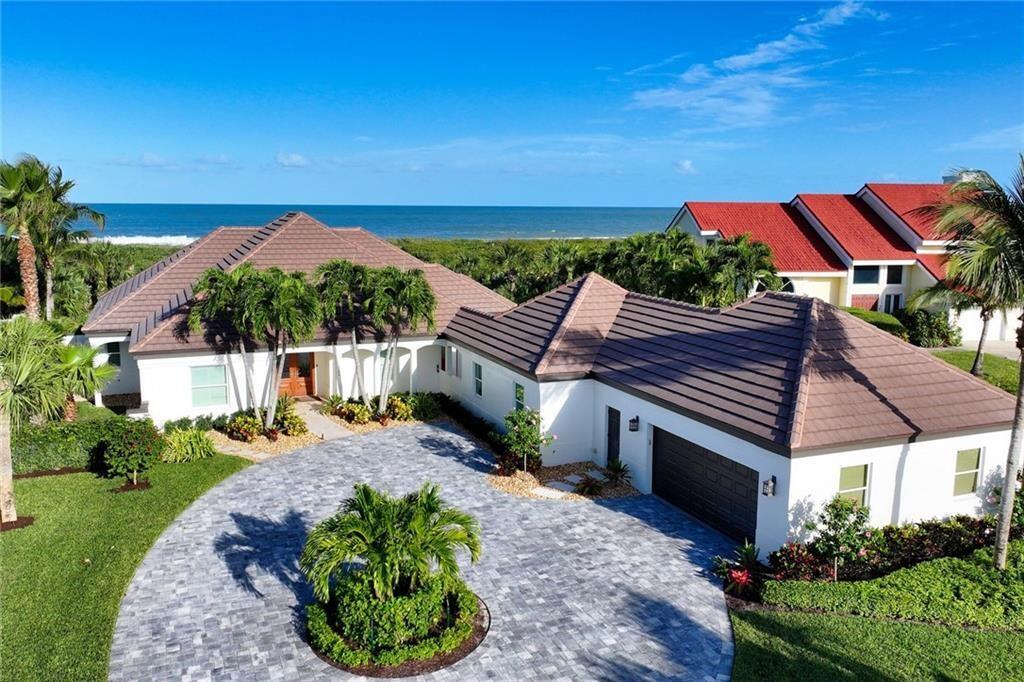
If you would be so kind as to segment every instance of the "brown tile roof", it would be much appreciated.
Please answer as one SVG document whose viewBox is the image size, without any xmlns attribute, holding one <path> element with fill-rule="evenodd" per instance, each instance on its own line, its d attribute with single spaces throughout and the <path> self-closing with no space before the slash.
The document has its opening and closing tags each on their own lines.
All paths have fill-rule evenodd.
<svg viewBox="0 0 1024 682">
<path fill-rule="evenodd" d="M 445 336 L 487 353 L 516 369 L 539 376 L 586 374 L 626 293 L 623 289 L 595 273 L 591 273 L 499 314 L 491 315 L 467 306 L 457 313 L 445 331 Z"/>
<path fill-rule="evenodd" d="M 455 316 L 444 335 L 481 351 L 518 370 L 548 380 L 589 376 L 644 397 L 784 454 L 872 440 L 903 440 L 966 429 L 1009 425 L 1015 404 L 1010 396 L 922 351 L 818 299 L 775 293 L 762 294 L 727 309 L 710 309 L 624 291 L 592 274 L 498 316 L 465 309 Z"/>
<path fill-rule="evenodd" d="M 219 344 L 212 337 L 231 336 L 230 329 L 207 329 L 207 334 L 187 338 L 180 333 L 194 284 L 203 271 L 214 266 L 229 269 L 242 262 L 249 262 L 259 268 L 276 266 L 288 271 L 300 270 L 310 273 L 321 263 L 336 257 L 372 267 L 391 266 L 423 269 L 439 302 L 435 315 L 438 329 L 443 329 L 464 301 L 489 312 L 498 312 L 512 307 L 512 303 L 498 294 L 469 278 L 452 272 L 440 265 L 429 265 L 361 228 L 331 228 L 303 213 L 289 213 L 262 227 L 221 227 L 112 290 L 99 301 L 83 328 L 87 333 L 130 332 L 130 352 L 166 352 L 209 349 Z M 318 337 L 327 338 L 326 329 Z"/>
</svg>

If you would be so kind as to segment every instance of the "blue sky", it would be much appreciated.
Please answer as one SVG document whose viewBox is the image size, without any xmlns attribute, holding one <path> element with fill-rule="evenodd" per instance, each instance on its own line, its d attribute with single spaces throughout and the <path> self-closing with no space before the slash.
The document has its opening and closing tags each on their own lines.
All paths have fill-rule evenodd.
<svg viewBox="0 0 1024 682">
<path fill-rule="evenodd" d="M 2 3 L 2 155 L 33 152 L 79 181 L 79 200 L 152 202 L 674 206 L 685 200 L 786 200 L 799 191 L 856 191 L 865 180 L 935 181 L 952 166 L 982 167 L 1006 179 L 1024 142 L 1024 4 L 926 3 L 390 4 Z"/>
</svg>

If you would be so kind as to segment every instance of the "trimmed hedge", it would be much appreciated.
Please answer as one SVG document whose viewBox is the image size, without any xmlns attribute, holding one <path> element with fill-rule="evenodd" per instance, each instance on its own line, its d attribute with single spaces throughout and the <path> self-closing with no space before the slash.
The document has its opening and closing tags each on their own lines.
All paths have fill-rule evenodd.
<svg viewBox="0 0 1024 682">
<path fill-rule="evenodd" d="M 908 332 L 902 322 L 894 316 L 883 312 L 877 311 L 867 310 L 860 308 L 843 306 L 842 309 L 852 315 L 904 340 L 908 340 Z"/>
<path fill-rule="evenodd" d="M 102 444 L 123 417 L 111 417 L 72 422 L 51 422 L 40 425 L 27 425 L 12 435 L 12 456 L 14 473 L 19 474 L 68 468 L 102 469 Z"/>
<path fill-rule="evenodd" d="M 450 588 L 445 598 L 448 607 L 455 615 L 453 621 L 433 630 L 436 634 L 421 638 L 413 638 L 404 643 L 388 648 L 379 648 L 375 651 L 359 648 L 345 638 L 334 629 L 328 608 L 323 604 L 315 603 L 307 607 L 307 630 L 311 645 L 330 659 L 342 665 L 351 667 L 375 664 L 384 665 L 397 665 L 412 660 L 428 660 L 455 650 L 472 635 L 474 621 L 479 612 L 477 598 L 464 583 L 459 582 Z M 406 620 L 393 613 L 392 625 Z M 407 617 L 409 608 L 397 607 Z M 380 641 L 386 641 L 389 637 L 376 637 Z"/>
<path fill-rule="evenodd" d="M 873 580 L 846 582 L 770 581 L 763 586 L 762 598 L 765 604 L 830 612 L 948 624 L 1008 629 L 1024 629 L 1024 540 L 1011 543 L 1010 558 L 1006 572 L 993 569 L 991 549 L 980 549 L 967 559 L 945 558 L 928 561 Z"/>
</svg>

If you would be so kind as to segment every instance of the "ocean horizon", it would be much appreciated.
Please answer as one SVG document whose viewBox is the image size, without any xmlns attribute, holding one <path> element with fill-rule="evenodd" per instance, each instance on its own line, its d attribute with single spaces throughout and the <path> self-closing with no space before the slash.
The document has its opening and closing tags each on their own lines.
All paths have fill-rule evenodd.
<svg viewBox="0 0 1024 682">
<path fill-rule="evenodd" d="M 615 238 L 639 232 L 663 230 L 678 209 L 674 207 L 584 207 L 329 205 L 193 204 L 91 203 L 90 206 L 106 215 L 106 229 L 95 233 L 97 238 L 117 243 L 159 243 L 184 244 L 222 225 L 263 225 L 289 211 L 300 210 L 333 227 L 361 226 L 385 238 L 417 237 L 490 239 L 587 238 Z"/>
</svg>

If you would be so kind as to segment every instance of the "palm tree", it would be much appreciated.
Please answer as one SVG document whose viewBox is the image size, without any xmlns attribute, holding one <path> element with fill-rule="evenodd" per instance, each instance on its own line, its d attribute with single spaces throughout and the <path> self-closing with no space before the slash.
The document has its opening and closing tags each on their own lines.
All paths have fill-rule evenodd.
<svg viewBox="0 0 1024 682">
<path fill-rule="evenodd" d="M 51 194 L 50 169 L 34 156 L 25 155 L 16 163 L 0 162 L 0 220 L 7 228 L 9 236 L 16 236 L 18 243 L 18 260 L 25 306 L 25 315 L 32 320 L 39 320 L 39 301 L 38 278 L 36 267 L 36 253 L 30 230 L 49 210 L 48 200 Z"/>
<path fill-rule="evenodd" d="M 428 332 L 433 332 L 435 327 L 434 313 L 436 306 L 436 298 L 423 272 L 417 268 L 406 272 L 390 266 L 376 271 L 371 279 L 368 296 L 364 302 L 365 308 L 376 328 L 386 333 L 388 350 L 386 355 L 382 386 L 378 406 L 378 413 L 384 415 L 396 365 L 397 346 L 403 327 L 413 330 L 425 323 Z"/>
<path fill-rule="evenodd" d="M 7 523 L 17 520 L 13 487 L 13 470 L 11 452 L 11 433 L 21 428 L 32 419 L 57 417 L 64 406 L 67 393 L 67 381 L 61 364 L 56 360 L 61 337 L 48 325 L 22 317 L 0 324 L 0 521 Z"/>
<path fill-rule="evenodd" d="M 493 287 L 504 293 L 513 300 L 518 301 L 523 299 L 518 298 L 520 281 L 530 259 L 527 249 L 519 243 L 505 240 L 501 242 L 492 254 L 492 273 Z"/>
<path fill-rule="evenodd" d="M 84 205 L 71 203 L 66 200 L 66 195 L 75 184 L 71 181 L 62 181 L 60 171 L 57 167 L 51 177 L 52 205 L 43 219 L 35 223 L 31 231 L 32 239 L 44 273 L 45 307 L 45 319 L 52 319 L 54 311 L 54 272 L 58 261 L 76 246 L 88 241 L 92 234 L 89 230 L 75 228 L 73 223 L 82 218 L 90 219 L 101 231 L 105 223 L 104 215 Z"/>
<path fill-rule="evenodd" d="M 991 299 L 1020 305 L 1024 298 L 1024 155 L 1022 153 L 1010 187 L 1004 188 L 987 173 L 972 173 L 968 179 L 953 184 L 945 195 L 934 204 L 920 209 L 920 213 L 935 220 L 935 231 L 950 241 L 949 255 L 954 281 L 973 291 L 985 291 Z M 1017 330 L 1017 346 L 1021 365 L 1015 410 L 1004 476 L 995 543 L 994 562 L 997 568 L 1004 569 L 1006 565 L 1010 530 L 1018 475 L 1020 470 L 1020 453 L 1024 420 L 1024 318 Z"/>
<path fill-rule="evenodd" d="M 275 267 L 259 272 L 259 278 L 255 287 L 259 295 L 246 312 L 244 327 L 264 330 L 271 341 L 274 354 L 273 373 L 265 420 L 265 428 L 269 430 L 273 427 L 278 401 L 278 395 L 287 359 L 288 345 L 299 343 L 313 336 L 320 323 L 322 315 L 318 292 L 307 280 L 304 272 L 286 273 Z"/>
<path fill-rule="evenodd" d="M 458 551 L 463 548 L 469 552 L 471 562 L 475 563 L 481 554 L 480 525 L 474 517 L 450 506 L 441 498 L 439 486 L 426 482 L 417 492 L 396 498 L 378 491 L 365 484 L 356 484 L 354 496 L 344 502 L 341 512 L 317 525 L 310 534 L 300 560 L 300 566 L 311 582 L 317 598 L 325 602 L 329 600 L 332 579 L 354 570 L 365 572 L 377 598 L 381 600 L 412 593 L 430 576 L 436 574 L 453 581 L 459 578 Z M 353 565 L 355 559 L 364 563 L 357 569 Z"/>
<path fill-rule="evenodd" d="M 712 243 L 719 249 L 718 255 L 733 268 L 735 276 L 735 300 L 745 299 L 760 285 L 769 290 L 778 290 L 782 284 L 774 265 L 770 247 L 762 242 L 754 241 L 747 233 L 736 237 Z"/>
<path fill-rule="evenodd" d="M 357 265 L 345 260 L 335 259 L 321 265 L 316 269 L 316 284 L 324 306 L 324 322 L 337 324 L 343 327 L 343 320 L 347 319 L 350 329 L 350 344 L 354 362 L 358 397 L 370 409 L 370 399 L 365 388 L 363 366 L 358 353 L 358 326 L 363 318 L 362 301 L 367 295 L 367 288 L 373 277 L 373 273 L 365 266 Z"/>
<path fill-rule="evenodd" d="M 74 421 L 77 417 L 77 405 L 75 401 L 75 395 L 87 396 L 95 394 L 117 375 L 117 368 L 109 364 L 96 365 L 96 357 L 99 352 L 98 348 L 82 345 L 60 346 L 58 356 L 66 383 L 66 397 L 64 409 L 64 421 Z"/>
<path fill-rule="evenodd" d="M 243 263 L 229 272 L 216 267 L 208 268 L 200 277 L 193 289 L 194 297 L 189 310 L 187 328 L 192 333 L 198 333 L 204 323 L 227 319 L 238 336 L 238 347 L 244 368 L 249 405 L 259 417 L 261 405 L 256 394 L 254 373 L 247 345 L 255 346 L 266 331 L 266 320 L 260 319 L 262 314 L 259 308 L 263 303 L 262 280 L 257 270 L 249 263 Z"/>
</svg>

